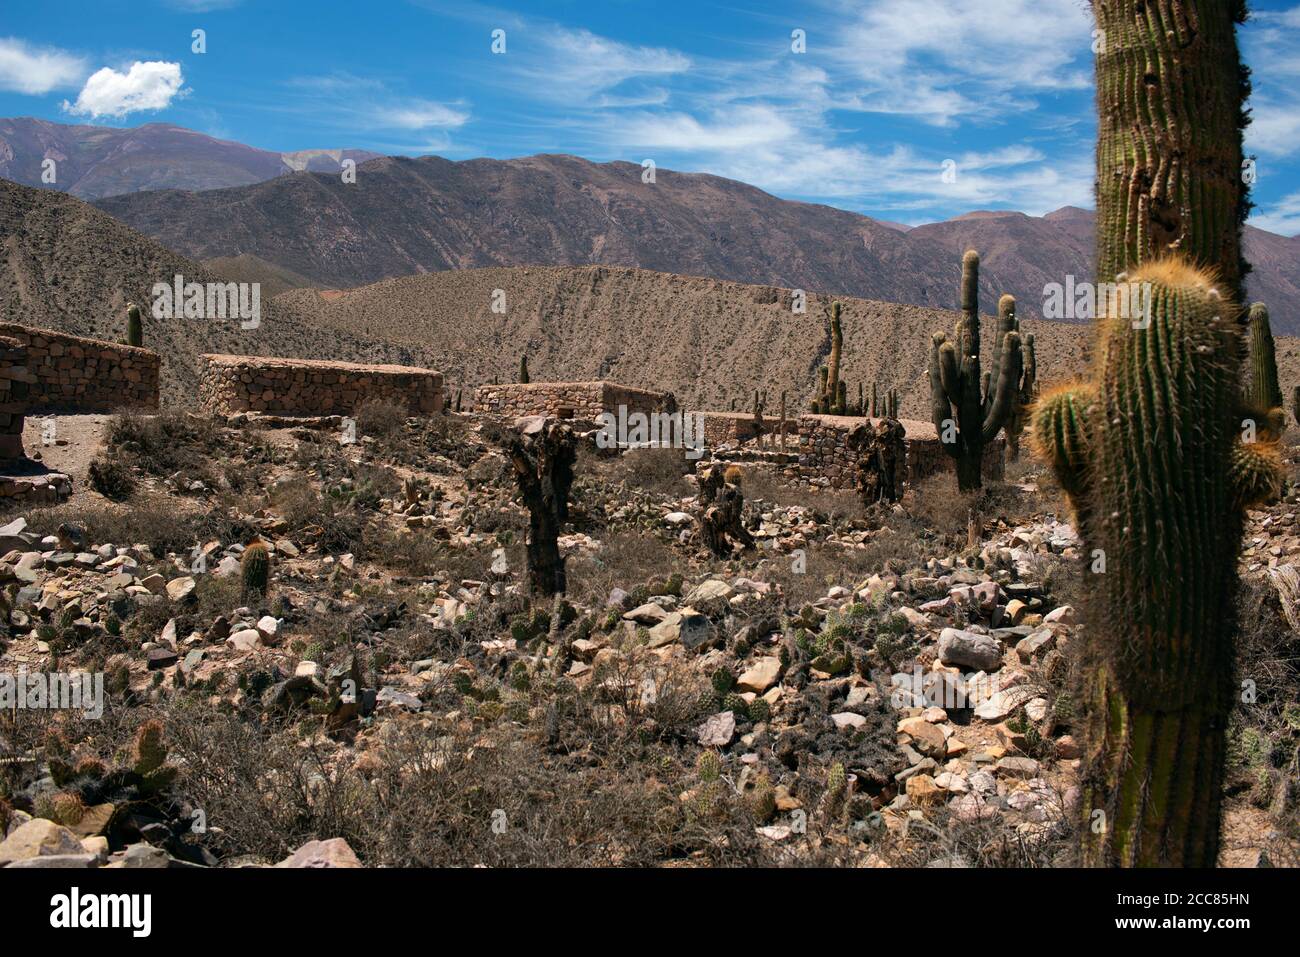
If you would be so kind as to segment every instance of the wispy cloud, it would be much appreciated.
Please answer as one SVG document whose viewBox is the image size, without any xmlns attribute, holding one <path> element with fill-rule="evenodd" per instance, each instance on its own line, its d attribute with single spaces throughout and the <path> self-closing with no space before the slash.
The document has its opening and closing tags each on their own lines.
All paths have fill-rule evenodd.
<svg viewBox="0 0 1300 957">
<path fill-rule="evenodd" d="M 1262 208 L 1250 218 L 1249 225 L 1286 236 L 1295 236 L 1300 233 L 1300 192 L 1293 192 L 1278 201 Z"/>
<path fill-rule="evenodd" d="M 0 89 L 30 95 L 43 95 L 53 90 L 75 87 L 85 75 L 87 68 L 85 60 L 81 57 L 56 48 L 35 46 L 15 37 L 0 37 Z"/>
<path fill-rule="evenodd" d="M 1035 93 L 1089 89 L 1091 82 L 1091 17 L 1077 0 L 948 0 L 942 4 L 927 0 L 874 0 L 840 5 L 835 17 L 844 24 L 836 28 L 827 23 L 808 37 L 809 48 L 824 44 L 830 57 L 849 80 L 852 104 L 864 111 L 907 115 L 935 125 L 950 125 L 960 120 L 987 119 L 1036 108 Z"/>
<path fill-rule="evenodd" d="M 105 117 L 121 118 L 133 112 L 161 110 L 169 106 L 174 98 L 184 95 L 182 71 L 178 63 L 159 61 L 135 61 L 124 73 L 105 66 L 88 77 L 75 103 L 63 102 L 62 109 L 75 115 L 88 115 L 94 118 Z"/>
<path fill-rule="evenodd" d="M 1300 75 L 1300 6 L 1288 10 L 1255 12 L 1241 33 L 1243 52 L 1252 69 L 1253 94 L 1249 103 L 1252 111 L 1252 123 L 1246 130 L 1245 144 L 1247 151 L 1273 157 L 1290 156 L 1300 149 L 1300 96 L 1296 91 L 1296 80 Z"/>
<path fill-rule="evenodd" d="M 296 113 L 310 113 L 318 115 L 324 125 L 355 131 L 423 134 L 416 143 L 400 140 L 374 145 L 398 152 L 423 153 L 449 149 L 452 144 L 446 133 L 464 126 L 471 118 L 471 112 L 464 103 L 445 103 L 401 94 L 392 90 L 384 80 L 342 72 L 294 77 L 285 84 L 292 92 L 278 107 Z"/>
</svg>

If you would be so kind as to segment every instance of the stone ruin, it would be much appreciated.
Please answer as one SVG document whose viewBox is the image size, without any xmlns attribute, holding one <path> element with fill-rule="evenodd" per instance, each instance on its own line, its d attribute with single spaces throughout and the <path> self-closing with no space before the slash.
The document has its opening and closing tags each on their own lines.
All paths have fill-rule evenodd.
<svg viewBox="0 0 1300 957">
<path fill-rule="evenodd" d="M 255 356 L 207 354 L 199 356 L 199 400 L 202 410 L 217 417 L 250 414 L 264 417 L 315 418 L 351 415 L 359 405 L 370 400 L 386 400 L 404 408 L 412 415 L 440 412 L 445 405 L 442 374 L 433 370 L 406 366 Z"/>
<path fill-rule="evenodd" d="M 158 409 L 161 357 L 150 350 L 11 323 L 0 323 L 0 500 L 11 505 L 16 498 L 45 505 L 67 497 L 71 491 L 70 477 L 47 469 L 27 457 L 23 444 L 23 432 L 28 416 L 106 413 L 124 409 Z"/>
<path fill-rule="evenodd" d="M 757 434 L 752 414 L 705 412 L 705 443 L 713 460 L 741 462 L 758 467 L 767 467 L 790 479 L 815 488 L 852 489 L 856 487 L 859 452 L 850 436 L 863 425 L 878 426 L 880 418 L 801 413 L 786 420 L 787 433 L 783 448 L 776 418 L 764 418 L 764 435 Z M 943 449 L 932 423 L 901 418 L 907 452 L 905 480 L 912 484 L 933 474 L 954 469 L 953 460 Z M 1004 438 L 1000 436 L 984 448 L 984 476 L 995 479 L 1002 478 Z"/>
<path fill-rule="evenodd" d="M 549 382 L 494 384 L 477 387 L 473 411 L 495 414 L 506 417 L 545 416 L 571 420 L 583 424 L 595 424 L 603 412 L 617 415 L 621 406 L 628 415 L 636 413 L 674 412 L 677 404 L 671 393 L 640 389 L 603 380 L 583 382 Z"/>
</svg>

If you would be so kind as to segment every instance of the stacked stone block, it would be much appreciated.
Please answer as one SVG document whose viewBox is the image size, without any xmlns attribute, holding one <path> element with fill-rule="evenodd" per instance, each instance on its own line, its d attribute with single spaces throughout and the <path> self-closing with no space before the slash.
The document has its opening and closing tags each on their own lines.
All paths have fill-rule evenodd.
<svg viewBox="0 0 1300 957">
<path fill-rule="evenodd" d="M 372 400 L 384 400 L 403 407 L 412 415 L 439 412 L 444 404 L 442 374 L 432 370 L 405 366 L 266 357 L 208 354 L 199 357 L 199 399 L 201 408 L 211 414 L 223 416 L 249 412 L 296 416 L 351 415 L 361 403 Z"/>
<path fill-rule="evenodd" d="M 675 411 L 675 402 L 671 393 L 639 389 L 601 380 L 589 382 L 548 382 L 483 385 L 476 390 L 475 411 L 491 413 L 507 417 L 545 415 L 592 423 L 604 412 L 617 414 L 620 406 L 626 407 L 628 414 Z"/>
<path fill-rule="evenodd" d="M 161 356 L 150 350 L 38 328 L 0 322 L 0 337 L 15 341 L 24 348 L 29 387 L 24 412 L 29 415 L 110 413 L 123 408 L 158 409 Z"/>
</svg>

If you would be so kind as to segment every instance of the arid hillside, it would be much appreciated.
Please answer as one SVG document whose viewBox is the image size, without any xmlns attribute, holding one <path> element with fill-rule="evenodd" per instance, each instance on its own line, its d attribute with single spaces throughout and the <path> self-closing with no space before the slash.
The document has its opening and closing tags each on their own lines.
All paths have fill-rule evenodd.
<svg viewBox="0 0 1300 957">
<path fill-rule="evenodd" d="M 129 300 L 147 307 L 152 286 L 181 274 L 187 283 L 224 280 L 200 265 L 175 254 L 78 199 L 52 191 L 35 189 L 0 180 L 0 320 L 44 327 L 111 340 L 121 340 L 125 334 L 125 306 Z M 169 405 L 188 406 L 194 402 L 195 357 L 204 351 L 421 363 L 421 349 L 395 346 L 374 337 L 359 337 L 337 329 L 324 333 L 294 314 L 292 308 L 262 300 L 260 328 L 246 331 L 233 321 L 182 319 L 156 320 L 145 314 L 145 344 L 163 355 L 163 401 Z"/>
<path fill-rule="evenodd" d="M 906 231 L 842 209 L 781 199 L 747 184 L 711 175 L 657 169 L 654 183 L 643 182 L 641 166 L 627 162 L 595 163 L 569 155 L 540 155 L 507 160 L 475 159 L 456 163 L 438 157 L 377 159 L 358 167 L 356 183 L 344 183 L 338 174 L 305 173 L 240 187 L 202 192 L 156 191 L 105 198 L 96 205 L 182 254 L 199 260 L 250 255 L 329 287 L 351 287 L 403 275 L 489 266 L 601 265 L 630 267 L 943 308 L 956 308 L 959 257 L 972 244 L 984 254 L 982 293 L 991 300 L 1004 291 L 1018 296 L 1024 316 L 1040 316 L 1046 284 L 1093 277 L 1093 213 L 1068 207 L 1038 218 L 1014 211 L 978 212 Z M 1256 268 L 1247 285 L 1251 296 L 1270 303 L 1276 331 L 1300 333 L 1300 240 L 1246 228 L 1244 253 Z"/>
</svg>

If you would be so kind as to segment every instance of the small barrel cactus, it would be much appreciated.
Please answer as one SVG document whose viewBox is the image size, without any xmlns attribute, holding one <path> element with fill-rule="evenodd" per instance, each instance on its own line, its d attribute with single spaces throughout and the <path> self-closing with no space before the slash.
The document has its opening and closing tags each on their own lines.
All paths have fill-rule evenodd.
<svg viewBox="0 0 1300 957">
<path fill-rule="evenodd" d="M 143 333 L 141 311 L 135 303 L 127 303 L 127 337 L 126 344 L 136 347 L 143 347 Z"/>
<path fill-rule="evenodd" d="M 246 548 L 241 559 L 242 601 L 246 602 L 251 598 L 265 598 L 268 587 L 270 560 L 267 545 L 259 539 L 255 539 Z"/>
</svg>

